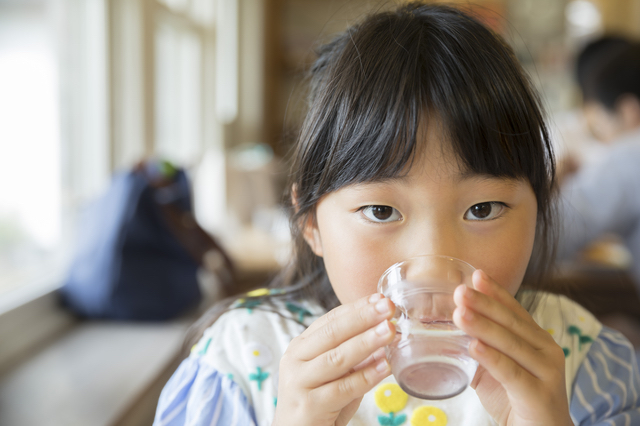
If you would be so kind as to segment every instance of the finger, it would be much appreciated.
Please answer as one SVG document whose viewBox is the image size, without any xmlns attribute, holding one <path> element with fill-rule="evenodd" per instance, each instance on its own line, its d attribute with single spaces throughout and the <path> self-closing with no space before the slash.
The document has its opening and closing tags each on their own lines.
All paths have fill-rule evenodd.
<svg viewBox="0 0 640 426">
<path fill-rule="evenodd" d="M 552 376 L 544 380 L 540 380 L 521 367 L 511 358 L 481 341 L 475 340 L 469 346 L 469 354 L 479 362 L 479 368 L 472 382 L 473 387 L 486 396 L 498 383 L 506 391 L 511 402 L 519 401 L 520 407 L 517 411 L 524 409 L 523 416 L 530 418 L 536 418 L 544 424 L 555 423 L 555 419 L 562 424 L 573 424 L 568 421 L 569 417 L 568 403 L 565 390 L 565 376 L 563 367 Z M 553 420 L 541 418 L 545 412 L 553 413 Z M 564 357 L 562 356 L 562 365 L 564 365 Z"/>
<path fill-rule="evenodd" d="M 350 421 L 357 411 L 361 403 L 362 398 L 356 398 L 348 404 L 341 410 L 339 415 L 335 423 L 336 426 L 347 426 Z"/>
<path fill-rule="evenodd" d="M 395 337 L 395 327 L 387 319 L 376 326 L 344 342 L 337 347 L 326 352 L 305 364 L 300 370 L 300 379 L 309 386 L 314 388 L 338 379 L 354 371 L 356 366 L 361 364 L 378 350 L 391 343 Z"/>
<path fill-rule="evenodd" d="M 470 384 L 469 385 L 472 389 L 476 390 L 480 382 L 489 380 L 493 383 L 498 383 L 487 371 L 482 365 L 479 365 Z"/>
<path fill-rule="evenodd" d="M 326 408 L 330 411 L 337 411 L 342 409 L 345 405 L 345 401 L 351 401 L 355 399 L 360 398 L 391 373 L 389 364 L 385 358 L 378 361 L 378 362 L 363 369 L 348 375 L 340 379 L 333 381 L 311 391 L 310 396 L 314 401 L 326 401 Z"/>
<path fill-rule="evenodd" d="M 502 353 L 506 354 L 520 366 L 536 377 L 546 377 L 550 366 L 544 351 L 536 349 L 521 337 L 495 322 L 464 306 L 456 308 L 453 315 L 454 323 L 467 334 L 480 340 L 485 344 Z"/>
<path fill-rule="evenodd" d="M 334 318 L 315 330 L 297 338 L 292 342 L 293 348 L 299 360 L 309 361 L 330 350 L 336 348 L 346 341 L 358 335 L 379 324 L 383 321 L 392 317 L 395 309 L 393 304 L 388 298 L 381 298 L 375 303 L 368 303 L 356 309 L 348 309 L 341 311 L 341 315 Z M 362 361 L 367 356 L 364 356 L 356 362 L 352 366 Z"/>
<path fill-rule="evenodd" d="M 539 327 L 527 312 L 521 315 L 515 312 L 510 308 L 492 297 L 473 289 L 463 286 L 459 286 L 454 293 L 454 301 L 458 307 L 470 309 L 475 312 L 491 320 L 510 331 L 524 340 L 535 349 L 540 350 L 555 343 L 550 335 L 546 331 Z"/>
<path fill-rule="evenodd" d="M 373 303 L 377 302 L 384 297 L 381 293 L 374 293 L 374 294 L 361 298 L 354 302 L 336 307 L 312 323 L 303 334 L 309 334 L 328 323 L 340 317 L 350 310 L 358 309 Z"/>
<path fill-rule="evenodd" d="M 503 385 L 507 391 L 515 396 L 523 396 L 530 397 L 532 389 L 537 389 L 539 383 L 538 379 L 522 368 L 514 361 L 504 354 L 478 340 L 476 340 L 469 345 L 469 352 L 472 357 L 478 361 L 482 368 L 486 370 L 485 374 L 488 373 L 497 381 Z"/>
<path fill-rule="evenodd" d="M 386 359 L 386 355 L 385 348 L 381 347 L 363 361 L 357 365 L 353 367 L 351 372 L 355 372 L 360 370 L 368 366 L 381 360 L 382 359 Z"/>
<path fill-rule="evenodd" d="M 497 283 L 482 270 L 476 270 L 472 276 L 472 282 L 475 290 L 486 295 L 500 303 L 512 312 L 517 315 L 525 321 L 534 322 L 529 313 L 506 289 Z"/>
</svg>

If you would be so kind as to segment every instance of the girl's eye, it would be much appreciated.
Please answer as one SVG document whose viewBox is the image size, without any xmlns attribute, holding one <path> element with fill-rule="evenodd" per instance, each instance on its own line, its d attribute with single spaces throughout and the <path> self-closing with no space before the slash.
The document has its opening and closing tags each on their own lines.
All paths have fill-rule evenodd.
<svg viewBox="0 0 640 426">
<path fill-rule="evenodd" d="M 497 202 L 486 202 L 482 203 L 479 203 L 470 207 L 465 214 L 464 218 L 467 220 L 474 220 L 478 221 L 485 220 L 491 220 L 496 218 L 500 216 L 503 211 L 506 207 L 505 203 Z"/>
<path fill-rule="evenodd" d="M 366 206 L 361 209 L 364 216 L 371 221 L 380 223 L 383 222 L 390 222 L 400 220 L 401 216 L 399 212 L 394 208 L 388 206 L 376 205 Z"/>
</svg>

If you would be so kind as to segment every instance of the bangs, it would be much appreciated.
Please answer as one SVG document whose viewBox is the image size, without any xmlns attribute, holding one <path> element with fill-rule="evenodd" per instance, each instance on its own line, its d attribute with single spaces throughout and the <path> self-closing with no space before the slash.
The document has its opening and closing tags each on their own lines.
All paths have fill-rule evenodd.
<svg viewBox="0 0 640 426">
<path fill-rule="evenodd" d="M 552 150 L 539 99 L 510 49 L 503 40 L 473 18 L 453 7 L 415 2 L 388 13 L 375 13 L 319 49 L 317 59 L 310 70 L 309 108 L 295 147 L 290 181 L 291 227 L 295 243 L 295 257 L 289 281 L 293 282 L 313 274 L 334 298 L 323 303 L 328 307 L 337 302 L 324 267 L 323 258 L 315 254 L 306 242 L 304 232 L 322 197 L 347 185 L 400 177 L 409 171 L 431 125 L 438 126 L 437 132 L 443 139 L 443 148 L 456 155 L 461 172 L 513 179 L 527 179 L 537 199 L 536 241 L 524 282 L 535 285 L 543 283 L 553 259 L 553 197 L 555 186 L 555 174 Z"/>
<path fill-rule="evenodd" d="M 500 177 L 528 179 L 537 195 L 545 191 L 553 165 L 551 150 L 539 102 L 511 51 L 498 37 L 472 18 L 454 9 L 430 11 L 426 16 L 416 16 L 416 5 L 409 5 L 397 12 L 377 15 L 322 48 L 311 72 L 313 76 L 310 98 L 310 109 L 298 143 L 303 157 L 316 159 L 300 166 L 301 185 L 308 186 L 316 199 L 346 185 L 402 176 L 410 167 L 420 142 L 418 127 L 438 123 L 463 168 L 470 172 Z"/>
</svg>

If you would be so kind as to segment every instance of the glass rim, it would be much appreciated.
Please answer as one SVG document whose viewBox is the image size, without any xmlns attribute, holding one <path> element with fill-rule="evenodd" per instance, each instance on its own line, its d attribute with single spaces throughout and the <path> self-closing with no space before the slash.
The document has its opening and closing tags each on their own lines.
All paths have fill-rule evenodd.
<svg viewBox="0 0 640 426">
<path fill-rule="evenodd" d="M 465 261 L 455 257 L 446 255 L 432 254 L 425 254 L 411 257 L 395 263 L 386 269 L 380 277 L 378 281 L 377 287 L 377 291 L 383 293 L 382 284 L 385 279 L 392 271 L 397 269 L 403 265 L 415 260 L 424 259 L 435 259 L 454 262 L 452 263 L 457 263 L 469 268 L 472 274 L 477 269 L 469 263 Z M 387 284 L 387 288 L 389 287 Z"/>
</svg>

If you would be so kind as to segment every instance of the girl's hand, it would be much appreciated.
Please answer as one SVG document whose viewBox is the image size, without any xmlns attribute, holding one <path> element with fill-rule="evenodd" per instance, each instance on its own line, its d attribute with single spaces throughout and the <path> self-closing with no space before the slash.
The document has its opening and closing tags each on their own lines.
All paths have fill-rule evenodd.
<svg viewBox="0 0 640 426">
<path fill-rule="evenodd" d="M 453 317 L 456 325 L 470 336 L 476 339 L 470 345 L 469 352 L 480 364 L 471 385 L 476 391 L 481 402 L 490 415 L 501 425 L 520 426 L 537 426 L 574 425 L 570 417 L 565 385 L 565 362 L 564 353 L 548 332 L 539 327 L 528 312 L 505 290 L 482 271 L 478 270 L 473 275 L 474 289 L 459 285 L 454 294 L 454 299 L 457 306 Z"/>
<path fill-rule="evenodd" d="M 386 359 L 383 347 L 392 342 L 395 336 L 395 327 L 388 321 L 393 315 L 395 307 L 391 301 L 377 293 L 350 304 L 339 306 L 317 320 L 305 331 L 291 342 L 280 362 L 278 398 L 273 426 L 297 425 L 302 426 L 346 425 L 356 411 L 364 394 L 390 374 L 390 368 Z"/>
</svg>

